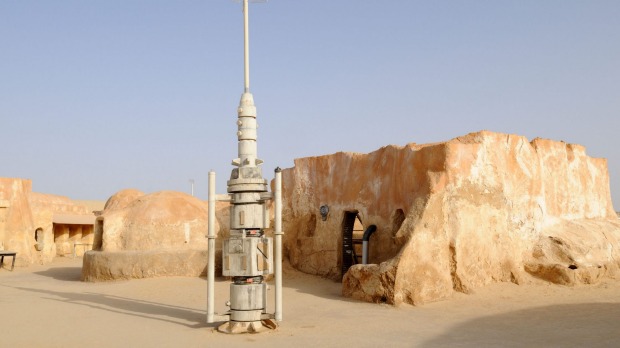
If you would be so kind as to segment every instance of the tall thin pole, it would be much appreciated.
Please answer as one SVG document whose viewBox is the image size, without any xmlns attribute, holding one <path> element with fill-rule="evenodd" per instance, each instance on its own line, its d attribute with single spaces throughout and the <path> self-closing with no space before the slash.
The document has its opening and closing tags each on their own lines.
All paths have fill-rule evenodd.
<svg viewBox="0 0 620 348">
<path fill-rule="evenodd" d="M 275 226 L 274 230 L 275 244 L 275 316 L 276 321 L 282 321 L 282 237 L 283 233 L 282 228 L 282 175 L 281 170 L 279 167 L 275 169 L 275 213 L 274 220 Z"/>
<path fill-rule="evenodd" d="M 207 284 L 208 288 L 207 295 L 207 323 L 213 323 L 215 319 L 214 316 L 214 304 L 215 298 L 214 294 L 215 270 L 215 172 L 211 170 L 208 174 L 208 254 L 208 273 Z"/>
<path fill-rule="evenodd" d="M 243 0 L 244 25 L 244 64 L 245 68 L 244 89 L 245 92 L 249 92 L 250 84 L 250 80 L 249 75 L 250 77 L 249 64 L 249 21 L 248 4 L 248 0 Z"/>
</svg>

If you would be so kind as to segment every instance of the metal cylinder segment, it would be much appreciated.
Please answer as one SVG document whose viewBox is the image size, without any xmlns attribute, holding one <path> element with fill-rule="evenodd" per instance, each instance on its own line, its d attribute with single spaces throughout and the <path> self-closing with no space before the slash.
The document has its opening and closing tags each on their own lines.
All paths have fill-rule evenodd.
<svg viewBox="0 0 620 348">
<path fill-rule="evenodd" d="M 251 310 L 263 310 L 265 307 L 264 298 L 264 294 L 266 290 L 266 283 L 254 284 L 242 284 L 242 285 L 231 283 L 230 286 L 231 304 L 230 306 L 231 310 L 238 310 L 242 311 Z"/>
</svg>

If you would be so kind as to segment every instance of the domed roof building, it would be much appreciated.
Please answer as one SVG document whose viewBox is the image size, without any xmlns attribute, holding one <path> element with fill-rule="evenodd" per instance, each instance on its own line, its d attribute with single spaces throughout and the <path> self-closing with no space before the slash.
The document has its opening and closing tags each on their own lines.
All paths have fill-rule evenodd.
<svg viewBox="0 0 620 348">
<path fill-rule="evenodd" d="M 108 211 L 125 208 L 132 202 L 138 198 L 143 196 L 146 194 L 140 190 L 134 189 L 126 189 L 118 192 L 109 198 L 105 204 L 104 209 Z"/>
<path fill-rule="evenodd" d="M 194 276 L 202 274 L 206 270 L 208 241 L 206 237 L 208 230 L 208 207 L 207 203 L 182 192 L 167 191 L 145 194 L 137 190 L 131 189 L 118 192 L 108 200 L 102 213 L 97 219 L 93 250 L 85 255 L 82 277 L 85 280 L 101 280 L 123 278 L 139 278 L 165 275 Z"/>
</svg>

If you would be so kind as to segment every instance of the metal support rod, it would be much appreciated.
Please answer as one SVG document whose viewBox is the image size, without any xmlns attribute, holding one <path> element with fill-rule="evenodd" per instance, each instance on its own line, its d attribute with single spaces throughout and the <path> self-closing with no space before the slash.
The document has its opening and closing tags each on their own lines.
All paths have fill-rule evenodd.
<svg viewBox="0 0 620 348">
<path fill-rule="evenodd" d="M 215 301 L 214 297 L 215 253 L 215 172 L 211 170 L 208 174 L 208 253 L 208 276 L 207 280 L 208 284 L 207 299 L 207 323 L 212 323 L 215 321 L 214 314 L 214 307 Z"/>
<path fill-rule="evenodd" d="M 368 264 L 368 248 L 369 240 L 371 236 L 376 230 L 376 225 L 370 225 L 365 231 L 362 238 L 363 242 L 362 246 L 363 250 L 362 255 L 362 264 Z"/>
<path fill-rule="evenodd" d="M 248 4 L 248 0 L 243 0 L 244 27 L 244 65 L 245 69 L 244 82 L 245 92 L 249 92 L 250 84 L 249 58 L 249 21 Z"/>
<path fill-rule="evenodd" d="M 275 263 L 274 267 L 275 273 L 275 317 L 276 321 L 282 321 L 282 237 L 283 233 L 282 228 L 282 179 L 281 170 L 278 166 L 275 170 L 274 206 L 275 204 L 274 222 L 275 252 Z"/>
</svg>

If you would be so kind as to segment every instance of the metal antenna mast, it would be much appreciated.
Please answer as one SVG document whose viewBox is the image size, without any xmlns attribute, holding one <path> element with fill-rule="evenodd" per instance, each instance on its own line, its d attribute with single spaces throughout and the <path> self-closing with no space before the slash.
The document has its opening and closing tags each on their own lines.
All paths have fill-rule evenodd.
<svg viewBox="0 0 620 348">
<path fill-rule="evenodd" d="M 250 89 L 250 81 L 249 58 L 249 13 L 248 0 L 243 0 L 244 27 L 244 92 L 249 93 Z"/>
<path fill-rule="evenodd" d="M 249 25 L 248 0 L 242 0 L 244 20 L 244 90 L 237 111 L 238 158 L 232 160 L 234 167 L 227 183 L 230 206 L 230 238 L 224 240 L 222 248 L 223 265 L 222 276 L 231 277 L 230 291 L 229 312 L 223 315 L 215 315 L 213 306 L 214 298 L 213 284 L 214 280 L 215 200 L 215 173 L 209 172 L 209 242 L 207 322 L 211 323 L 221 319 L 229 321 L 218 327 L 218 331 L 228 333 L 258 332 L 277 325 L 273 320 L 282 321 L 282 268 L 281 264 L 282 228 L 281 169 L 275 169 L 275 186 L 273 194 L 268 192 L 267 180 L 263 179 L 261 165 L 263 161 L 257 158 L 257 110 L 250 90 L 249 67 Z M 275 314 L 266 312 L 267 288 L 264 275 L 273 274 L 275 269 Z M 273 238 L 265 236 L 265 229 L 269 228 L 269 211 L 265 202 L 274 198 L 275 216 L 274 220 L 275 252 L 275 261 L 273 253 Z"/>
</svg>

